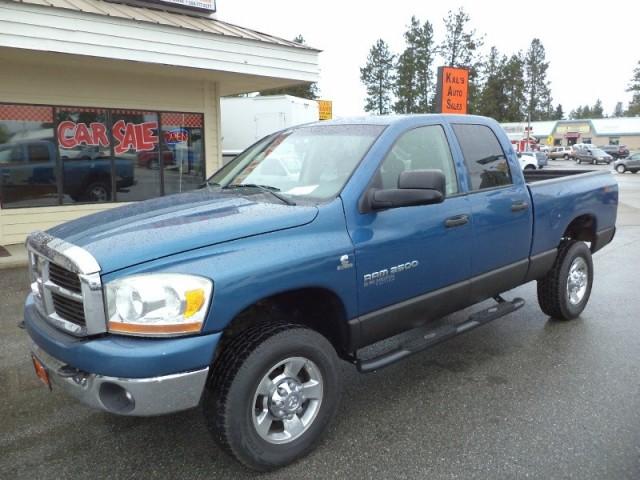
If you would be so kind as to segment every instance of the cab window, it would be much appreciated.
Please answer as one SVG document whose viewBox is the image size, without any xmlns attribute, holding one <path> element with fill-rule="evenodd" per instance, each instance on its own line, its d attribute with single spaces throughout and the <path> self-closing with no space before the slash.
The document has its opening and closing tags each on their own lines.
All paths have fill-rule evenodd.
<svg viewBox="0 0 640 480">
<path fill-rule="evenodd" d="M 377 187 L 385 189 L 397 188 L 399 176 L 404 170 L 438 169 L 444 173 L 446 181 L 446 195 L 450 196 L 459 192 L 456 175 L 450 148 L 443 129 L 441 125 L 433 125 L 414 129 L 403 134 L 389 152 L 380 167 L 376 181 Z"/>
</svg>

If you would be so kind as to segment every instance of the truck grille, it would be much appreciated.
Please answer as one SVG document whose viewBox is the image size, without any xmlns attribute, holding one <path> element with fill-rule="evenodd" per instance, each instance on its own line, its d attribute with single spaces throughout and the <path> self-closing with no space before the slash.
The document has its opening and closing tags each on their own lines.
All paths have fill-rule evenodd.
<svg viewBox="0 0 640 480">
<path fill-rule="evenodd" d="M 59 286 L 74 292 L 81 293 L 81 284 L 78 275 L 65 269 L 57 264 L 51 263 L 49 265 L 49 280 Z"/>
<path fill-rule="evenodd" d="M 83 303 L 66 297 L 56 293 L 52 293 L 52 298 L 55 311 L 57 315 L 64 319 L 72 322 L 78 325 L 86 325 Z"/>
<path fill-rule="evenodd" d="M 31 287 L 35 306 L 46 321 L 58 329 L 79 337 L 107 332 L 101 277 L 99 264 L 86 250 L 51 236 L 45 232 L 36 232 L 27 238 L 27 248 L 29 252 Z"/>
</svg>

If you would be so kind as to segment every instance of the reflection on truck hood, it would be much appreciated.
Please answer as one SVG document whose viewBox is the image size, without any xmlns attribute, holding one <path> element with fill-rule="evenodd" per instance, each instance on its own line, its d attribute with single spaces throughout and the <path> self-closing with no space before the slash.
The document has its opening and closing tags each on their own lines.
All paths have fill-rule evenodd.
<svg viewBox="0 0 640 480">
<path fill-rule="evenodd" d="M 313 221 L 318 212 L 315 206 L 290 206 L 273 203 L 254 202 L 251 197 L 242 197 L 231 194 L 202 190 L 196 192 L 174 195 L 129 205 L 98 213 L 52 228 L 48 232 L 54 236 L 86 249 L 97 259 L 104 273 L 180 252 L 254 235 L 300 226 Z"/>
</svg>

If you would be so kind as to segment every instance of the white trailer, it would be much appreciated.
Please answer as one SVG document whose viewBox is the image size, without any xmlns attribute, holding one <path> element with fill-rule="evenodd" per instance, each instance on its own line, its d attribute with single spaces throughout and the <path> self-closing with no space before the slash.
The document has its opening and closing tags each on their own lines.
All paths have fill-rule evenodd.
<svg viewBox="0 0 640 480">
<path fill-rule="evenodd" d="M 286 95 L 276 95 L 272 96 L 238 97 L 227 97 L 221 98 L 221 109 L 222 152 L 225 163 L 236 155 L 261 138 L 277 131 L 292 126 L 317 121 L 319 117 L 319 109 L 317 101 Z"/>
</svg>

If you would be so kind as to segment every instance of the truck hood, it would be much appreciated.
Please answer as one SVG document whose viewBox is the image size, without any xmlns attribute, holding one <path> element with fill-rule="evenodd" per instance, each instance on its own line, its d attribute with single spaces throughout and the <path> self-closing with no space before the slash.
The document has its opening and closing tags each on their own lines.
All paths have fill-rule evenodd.
<svg viewBox="0 0 640 480">
<path fill-rule="evenodd" d="M 133 265 L 182 252 L 223 242 L 303 225 L 314 220 L 318 212 L 316 206 L 294 206 L 253 201 L 260 195 L 244 197 L 233 194 L 202 190 L 194 192 L 169 196 L 128 205 L 84 217 L 50 229 L 48 233 L 85 249 L 93 255 L 100 265 L 104 274 Z"/>
</svg>

